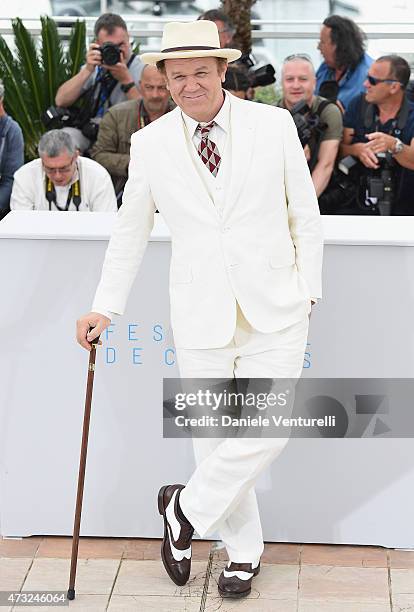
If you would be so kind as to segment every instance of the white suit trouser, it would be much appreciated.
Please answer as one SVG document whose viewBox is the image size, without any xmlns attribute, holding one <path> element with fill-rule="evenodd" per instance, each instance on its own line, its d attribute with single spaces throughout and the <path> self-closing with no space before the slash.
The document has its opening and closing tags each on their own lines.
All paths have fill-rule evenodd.
<svg viewBox="0 0 414 612">
<path fill-rule="evenodd" d="M 254 484 L 259 474 L 281 453 L 289 438 L 192 438 L 197 467 L 180 496 L 180 504 L 184 513 L 200 536 L 204 537 L 217 531 L 226 547 L 230 561 L 257 564 L 264 548 L 262 531 Z M 181 378 L 299 378 L 302 371 L 309 324 L 308 316 L 297 323 L 277 332 L 266 334 L 254 330 L 247 321 L 238 306 L 237 325 L 233 339 L 227 346 L 217 349 L 176 349 Z"/>
</svg>

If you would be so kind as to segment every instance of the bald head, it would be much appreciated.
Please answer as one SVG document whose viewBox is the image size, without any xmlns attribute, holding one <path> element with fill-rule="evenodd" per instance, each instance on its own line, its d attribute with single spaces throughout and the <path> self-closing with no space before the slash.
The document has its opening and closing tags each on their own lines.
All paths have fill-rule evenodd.
<svg viewBox="0 0 414 612">
<path fill-rule="evenodd" d="M 301 100 L 305 100 L 310 107 L 313 99 L 313 94 L 316 84 L 316 80 L 314 68 L 311 62 L 299 57 L 295 57 L 284 62 L 282 69 L 282 81 L 283 99 L 286 107 L 290 110 L 295 104 Z"/>
<path fill-rule="evenodd" d="M 166 80 L 162 73 L 154 65 L 145 65 L 141 74 L 140 88 L 145 108 L 149 114 L 164 114 L 167 110 L 169 98 L 169 93 L 166 87 Z"/>
</svg>

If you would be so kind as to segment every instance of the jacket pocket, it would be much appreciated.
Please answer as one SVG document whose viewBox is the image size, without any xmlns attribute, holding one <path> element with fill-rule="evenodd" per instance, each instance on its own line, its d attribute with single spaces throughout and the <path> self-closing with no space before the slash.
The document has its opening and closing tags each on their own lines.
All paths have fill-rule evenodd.
<svg viewBox="0 0 414 612">
<path fill-rule="evenodd" d="M 191 283 L 193 279 L 192 268 L 188 265 L 182 264 L 178 264 L 171 267 L 170 274 L 170 282 L 173 284 L 182 284 Z"/>
</svg>

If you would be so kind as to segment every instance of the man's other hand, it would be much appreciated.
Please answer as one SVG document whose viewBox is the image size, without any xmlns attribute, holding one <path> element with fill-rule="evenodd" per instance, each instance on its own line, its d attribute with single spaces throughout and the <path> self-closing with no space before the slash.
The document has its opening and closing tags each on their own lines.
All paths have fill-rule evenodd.
<svg viewBox="0 0 414 612">
<path fill-rule="evenodd" d="M 86 55 L 86 69 L 91 73 L 94 71 L 95 67 L 102 64 L 102 58 L 101 53 L 99 50 L 99 45 L 95 42 L 89 46 L 88 51 Z"/>
<path fill-rule="evenodd" d="M 127 84 L 135 80 L 133 78 L 129 71 L 126 60 L 124 55 L 121 50 L 121 55 L 120 60 L 116 65 L 110 65 L 102 64 L 105 69 L 106 69 L 111 73 L 112 77 L 122 84 Z"/>
<path fill-rule="evenodd" d="M 110 325 L 111 321 L 108 317 L 98 313 L 90 312 L 90 313 L 81 317 L 77 322 L 77 331 L 76 335 L 77 341 L 82 347 L 89 351 L 90 351 L 92 347 L 91 342 L 95 339 Z"/>
</svg>

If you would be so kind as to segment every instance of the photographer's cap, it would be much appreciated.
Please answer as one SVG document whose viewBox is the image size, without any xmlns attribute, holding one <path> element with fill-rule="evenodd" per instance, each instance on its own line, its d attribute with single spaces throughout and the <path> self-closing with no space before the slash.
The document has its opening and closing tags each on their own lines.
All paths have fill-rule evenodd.
<svg viewBox="0 0 414 612">
<path fill-rule="evenodd" d="M 163 34 L 161 45 L 161 51 L 158 53 L 144 53 L 139 57 L 143 63 L 155 65 L 159 61 L 167 59 L 182 59 L 206 57 L 214 57 L 225 58 L 229 62 L 237 60 L 241 55 L 241 51 L 237 49 L 225 48 L 220 48 L 219 36 L 217 27 L 214 22 L 205 20 L 185 23 L 179 22 L 170 22 L 165 24 Z"/>
</svg>

